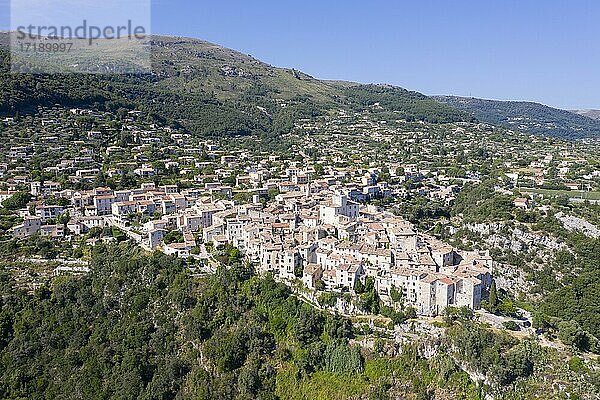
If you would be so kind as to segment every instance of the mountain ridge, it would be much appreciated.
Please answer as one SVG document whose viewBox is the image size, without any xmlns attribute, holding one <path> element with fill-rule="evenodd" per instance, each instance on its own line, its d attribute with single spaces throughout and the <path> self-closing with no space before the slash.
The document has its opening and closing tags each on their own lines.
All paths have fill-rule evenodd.
<svg viewBox="0 0 600 400">
<path fill-rule="evenodd" d="M 148 40 L 152 50 L 152 75 L 64 75 L 59 79 L 52 75 L 24 75 L 14 76 L 9 72 L 8 33 L 0 33 L 0 81 L 6 89 L 0 92 L 0 113 L 7 114 L 24 111 L 40 105 L 62 104 L 67 106 L 92 105 L 112 109 L 124 108 L 145 110 L 157 118 L 200 135 L 244 135 L 262 133 L 280 135 L 290 131 L 297 120 L 315 117 L 339 108 L 355 111 L 367 111 L 382 120 L 400 120 L 436 123 L 479 121 L 531 133 L 566 138 L 580 138 L 600 135 L 600 122 L 566 111 L 554 109 L 531 102 L 503 102 L 447 96 L 431 97 L 395 86 L 382 84 L 378 85 L 343 81 L 320 80 L 295 69 L 275 67 L 244 53 L 199 39 L 174 36 L 153 36 Z"/>
<path fill-rule="evenodd" d="M 12 76 L 8 69 L 8 54 L 5 47 L 0 78 L 8 89 L 0 93 L 0 112 L 10 113 L 41 105 L 63 104 L 67 105 L 92 104 L 114 108 L 141 108 L 169 122 L 201 135 L 228 135 L 262 133 L 281 134 L 290 131 L 296 120 L 315 117 L 335 108 L 344 108 L 350 110 L 364 110 L 374 103 L 378 94 L 386 97 L 386 109 L 377 112 L 381 118 L 403 119 L 436 123 L 467 121 L 471 119 L 468 114 L 437 102 L 419 93 L 399 88 L 334 81 L 322 81 L 295 69 L 278 68 L 239 52 L 198 39 L 176 37 L 154 36 L 149 40 L 152 51 L 152 75 L 65 75 L 58 79 L 51 75 L 32 76 L 28 75 Z M 9 37 L 5 33 L 3 38 L 5 45 Z"/>
<path fill-rule="evenodd" d="M 589 118 L 566 110 L 562 110 L 538 103 L 529 101 L 504 101 L 483 99 L 470 97 L 450 96 L 433 96 L 434 99 L 469 113 L 480 121 L 526 133 L 572 139 L 578 139 L 592 137 L 600 137 L 600 121 Z"/>
<path fill-rule="evenodd" d="M 579 110 L 569 110 L 572 112 L 578 115 L 584 116 L 595 120 L 600 120 L 600 110 L 594 109 L 581 109 Z"/>
</svg>

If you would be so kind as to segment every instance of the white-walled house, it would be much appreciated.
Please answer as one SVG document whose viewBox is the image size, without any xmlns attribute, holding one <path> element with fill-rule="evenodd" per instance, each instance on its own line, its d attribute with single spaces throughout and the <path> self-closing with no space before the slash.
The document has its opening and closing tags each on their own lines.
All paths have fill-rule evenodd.
<svg viewBox="0 0 600 400">
<path fill-rule="evenodd" d="M 359 214 L 359 206 L 358 204 L 348 200 L 347 196 L 342 194 L 334 194 L 330 202 L 329 203 L 320 205 L 319 217 L 322 224 L 335 225 L 339 222 L 339 216 L 344 216 L 350 219 L 356 219 Z"/>
<path fill-rule="evenodd" d="M 31 216 L 29 217 L 25 217 L 23 223 L 12 228 L 12 233 L 14 237 L 19 238 L 26 238 L 34 235 L 39 232 L 42 225 L 42 219 L 39 217 L 35 217 Z"/>
</svg>

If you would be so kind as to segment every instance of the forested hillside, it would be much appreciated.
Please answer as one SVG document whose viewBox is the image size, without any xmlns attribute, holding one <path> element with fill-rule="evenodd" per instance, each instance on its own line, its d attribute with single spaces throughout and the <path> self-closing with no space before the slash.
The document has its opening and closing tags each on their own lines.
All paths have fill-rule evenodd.
<svg viewBox="0 0 600 400">
<path fill-rule="evenodd" d="M 98 108 L 117 109 L 121 107 L 145 110 L 174 125 L 181 125 L 189 131 L 201 135 L 240 135 L 262 133 L 280 134 L 288 132 L 297 120 L 317 116 L 333 108 L 365 109 L 378 102 L 383 108 L 382 118 L 405 119 L 438 123 L 470 120 L 467 114 L 436 102 L 423 95 L 398 88 L 320 81 L 296 70 L 276 68 L 243 54 L 195 39 L 154 37 L 151 43 L 154 72 L 150 75 L 126 76 L 120 75 L 11 75 L 6 44 L 0 52 L 1 60 L 0 79 L 3 89 L 0 95 L 0 114 L 32 111 L 37 105 L 94 106 Z M 0 34 L 0 44 L 8 42 L 6 34 Z"/>
<path fill-rule="evenodd" d="M 358 333 L 347 319 L 325 314 L 291 296 L 287 287 L 268 278 L 256 278 L 235 251 L 225 251 L 222 258 L 232 266 L 229 270 L 221 269 L 212 277 L 193 279 L 182 261 L 157 253 L 148 256 L 138 249 L 124 243 L 119 246 L 108 247 L 101 245 L 93 248 L 92 273 L 86 276 L 57 278 L 42 287 L 32 296 L 19 291 L 9 274 L 4 269 L 0 276 L 2 311 L 0 315 L 0 397 L 4 398 L 145 399 L 195 398 L 206 399 L 274 399 L 279 397 L 299 396 L 305 383 L 330 376 L 331 382 L 312 389 L 346 393 L 345 378 L 357 380 L 354 388 L 362 395 L 375 395 L 393 383 L 392 371 L 402 371 L 410 384 L 401 388 L 404 393 L 424 393 L 442 382 L 427 376 L 429 369 L 427 361 L 419 361 L 413 352 L 385 367 L 377 357 L 366 360 L 359 347 L 348 343 Z M 465 376 L 448 383 L 448 393 L 470 393 L 474 388 Z M 461 373 L 454 367 L 445 373 L 448 378 Z"/>
<path fill-rule="evenodd" d="M 535 398 L 548 368 L 555 369 L 551 379 L 568 379 L 575 393 L 590 393 L 598 383 L 597 376 L 588 377 L 558 368 L 562 358 L 532 342 L 515 340 L 506 334 L 496 334 L 471 321 L 472 313 L 450 312 L 445 323 L 449 328 L 446 340 L 402 346 L 363 325 L 318 310 L 294 297 L 288 287 L 268 277 L 256 277 L 234 248 L 223 248 L 219 258 L 231 266 L 209 277 L 193 278 L 184 261 L 158 253 L 148 254 L 127 243 L 92 247 L 91 273 L 81 277 L 58 277 L 50 280 L 33 294 L 20 291 L 5 265 L 0 274 L 0 397 L 7 399 L 41 398 L 86 399 L 163 399 L 186 398 L 211 399 L 318 399 L 362 398 L 366 399 L 425 398 L 480 398 L 483 389 L 502 398 Z M 488 384 L 480 388 L 458 367 L 458 363 L 482 374 Z M 359 341 L 378 335 L 372 350 L 358 345 Z M 428 359 L 421 356 L 420 348 L 437 349 L 438 354 Z M 545 392 L 548 399 L 559 393 Z"/>
<path fill-rule="evenodd" d="M 468 112 L 480 121 L 526 133 L 551 136 L 570 139 L 588 137 L 600 137 L 600 121 L 596 120 L 564 110 L 552 108 L 541 104 L 529 102 L 500 101 L 448 96 L 440 96 L 435 99 L 461 110 Z"/>
<path fill-rule="evenodd" d="M 122 75 L 10 75 L 6 34 L 0 34 L 0 79 L 3 89 L 0 95 L 0 114 L 30 111 L 38 105 L 92 106 L 137 108 L 154 113 L 157 118 L 178 124 L 199 135 L 238 135 L 262 133 L 286 134 L 293 126 L 295 121 L 320 115 L 333 109 L 370 110 L 383 120 L 401 120 L 443 123 L 476 120 L 525 132 L 567 138 L 580 138 L 600 135 L 600 121 L 575 113 L 528 102 L 507 102 L 448 96 L 430 97 L 400 88 L 383 85 L 364 85 L 348 82 L 321 81 L 294 69 L 277 68 L 245 55 L 201 40 L 169 37 L 155 37 L 151 40 L 153 71 L 151 75 L 126 76 Z"/>
<path fill-rule="evenodd" d="M 452 107 L 438 102 L 420 93 L 396 87 L 381 85 L 360 85 L 347 88 L 344 92 L 354 108 L 360 110 L 366 107 L 371 107 L 372 110 L 379 113 L 383 118 L 396 119 L 403 119 L 410 122 L 417 121 L 422 121 L 432 123 L 442 123 L 468 121 L 474 120 L 468 113 L 459 111 Z"/>
</svg>

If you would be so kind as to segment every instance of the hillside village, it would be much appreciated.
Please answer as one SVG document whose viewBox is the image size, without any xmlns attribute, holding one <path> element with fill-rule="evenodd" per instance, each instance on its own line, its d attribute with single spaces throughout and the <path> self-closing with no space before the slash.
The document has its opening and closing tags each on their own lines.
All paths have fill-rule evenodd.
<svg viewBox="0 0 600 400">
<path fill-rule="evenodd" d="M 480 5 L 437 2 L 408 4 L 390 1 L 375 5 L 363 2 L 323 5 L 252 2 L 200 5 L 182 2 L 123 3 L 129 9 L 115 12 L 114 4 L 72 7 L 65 15 L 55 3 L 50 14 L 12 5 L 11 25 L 39 31 L 37 37 L 21 30 L 0 33 L 0 399 L 58 399 L 415 400 L 600 400 L 600 110 L 564 110 L 536 102 L 573 107 L 594 106 L 593 40 L 600 32 L 592 5 L 519 3 Z M 241 45 L 242 52 L 192 37 L 154 35 L 145 23 L 151 15 L 162 31 L 195 36 L 200 31 Z M 428 82 L 427 92 L 460 92 L 526 101 L 506 101 L 419 93 L 419 83 Z M 247 52 L 287 59 L 287 67 L 278 67 Z M 129 41 L 143 57 L 119 57 Z M 69 44 L 41 31 L 69 33 Z M 327 65 L 330 79 L 320 79 L 319 64 Z M 313 76 L 296 68 L 310 65 Z M 86 73 L 56 73 L 67 68 Z"/>
<path fill-rule="evenodd" d="M 156 277 L 148 291 L 164 302 L 169 327 L 175 315 L 194 315 L 190 329 L 200 329 L 213 318 L 219 330 L 225 318 L 243 322 L 255 318 L 297 335 L 317 311 L 324 316 L 323 335 L 342 335 L 353 339 L 341 348 L 345 354 L 360 348 L 370 357 L 406 357 L 401 346 L 413 346 L 418 362 L 435 363 L 442 354 L 476 369 L 457 367 L 456 373 L 496 386 L 496 375 L 506 382 L 543 381 L 547 365 L 563 367 L 553 381 L 571 380 L 578 393 L 594 393 L 595 362 L 589 352 L 598 352 L 597 326 L 585 311 L 572 320 L 566 320 L 574 302 L 560 290 L 593 263 L 593 237 L 598 237 L 597 195 L 600 184 L 597 141 L 565 141 L 528 136 L 478 123 L 431 124 L 418 122 L 381 120 L 369 112 L 339 112 L 300 121 L 286 134 L 225 137 L 192 135 L 136 110 L 73 109 L 58 107 L 39 108 L 37 113 L 1 119 L 0 128 L 0 248 L 6 262 L 5 275 L 13 279 L 16 290 L 31 298 L 60 304 L 74 284 L 86 288 L 91 278 L 121 283 L 104 286 L 114 300 L 133 294 Z M 285 306 L 241 316 L 235 311 L 248 300 L 221 293 L 230 290 L 285 302 Z M 169 278 L 184 285 L 210 285 L 187 297 L 160 285 L 172 269 L 180 271 Z M 502 359 L 504 375 L 486 369 L 472 349 L 495 350 L 489 358 Z M 539 316 L 523 299 L 538 299 L 542 312 L 552 312 L 552 317 Z M 148 308 L 144 295 L 122 302 Z M 278 313 L 297 320 L 287 328 L 277 318 Z M 590 369 L 584 374 L 570 369 L 575 361 Z M 540 293 L 550 293 L 552 302 L 545 303 Z M 166 266 L 163 273 L 154 276 L 158 264 Z M 129 328 L 129 319 L 115 318 Z M 145 329 L 156 322 L 135 325 Z M 527 367 L 533 358 L 537 370 Z M 145 315 L 137 309 L 129 315 Z"/>
<path fill-rule="evenodd" d="M 586 159 L 576 158 L 576 152 L 557 141 L 551 154 L 529 153 L 530 163 L 510 157 L 510 146 L 501 153 L 492 153 L 493 130 L 474 155 L 463 149 L 489 127 L 455 124 L 455 132 L 460 141 L 448 142 L 445 134 L 438 137 L 433 127 L 398 122 L 396 126 L 371 120 L 368 115 L 341 113 L 334 117 L 299 122 L 288 138 L 291 152 L 274 154 L 246 150 L 215 140 L 198 140 L 180 131 L 147 121 L 140 112 L 121 110 L 116 114 L 82 109 L 43 109 L 26 124 L 7 117 L 3 122 L 3 130 L 18 129 L 3 155 L 0 165 L 4 189 L 0 194 L 2 202 L 22 190 L 31 195 L 30 202 L 17 212 L 21 220 L 8 231 L 14 238 L 25 239 L 34 235 L 69 242 L 82 237 L 90 244 L 107 237 L 101 233 L 117 231 L 149 251 L 158 250 L 170 255 L 192 259 L 209 271 L 216 265 L 211 249 L 234 245 L 260 273 L 270 273 L 291 286 L 300 281 L 309 292 L 353 293 L 371 279 L 380 298 L 393 306 L 392 293 L 401 293 L 403 307 L 410 307 L 418 314 L 430 316 L 441 314 L 449 306 L 477 309 L 489 295 L 495 264 L 488 250 L 463 250 L 447 244 L 400 216 L 389 204 L 408 201 L 416 195 L 449 206 L 465 184 L 479 184 L 487 170 L 487 162 L 476 164 L 477 157 L 505 160 L 506 174 L 498 180 L 497 192 L 510 194 L 519 186 L 539 187 L 546 179 L 562 180 L 568 188 L 574 167 L 586 173 L 587 190 L 597 187 L 599 171 L 586 169 Z M 536 193 L 524 190 L 514 198 L 514 208 L 526 211 L 536 208 Z M 469 170 L 456 163 L 460 157 L 471 161 Z M 534 146 L 516 135 L 517 146 Z M 359 132 L 370 131 L 368 142 Z M 553 153 L 563 158 L 557 165 Z"/>
<path fill-rule="evenodd" d="M 24 222 L 11 230 L 15 237 L 22 238 L 38 234 L 60 240 L 87 233 L 92 229 L 117 226 L 147 250 L 159 249 L 167 254 L 184 257 L 208 255 L 204 244 L 211 243 L 215 246 L 233 245 L 242 251 L 260 272 L 268 272 L 289 283 L 299 277 L 308 288 L 335 291 L 353 291 L 357 281 L 369 276 L 374 278 L 380 295 L 389 296 L 392 286 L 404 292 L 409 303 L 424 315 L 436 315 L 451 305 L 478 309 L 491 284 L 492 261 L 488 254 L 476 252 L 460 252 L 430 236 L 418 234 L 410 223 L 389 213 L 354 203 L 340 187 L 314 192 L 290 192 L 276 195 L 274 203 L 264 206 L 260 203 L 236 205 L 232 201 L 203 199 L 197 190 L 178 192 L 172 187 L 155 187 L 150 183 L 139 189 L 116 191 L 99 187 L 87 193 L 46 190 L 46 194 L 68 199 L 72 206 L 48 205 L 35 205 L 35 216 L 24 216 Z M 161 216 L 134 229 L 127 220 L 132 214 L 144 217 Z M 174 230 L 182 232 L 183 242 L 164 244 L 163 238 Z M 64 228 L 63 224 L 47 224 L 68 212 L 71 218 Z M 317 188 L 323 188 L 323 182 L 317 182 Z"/>
</svg>

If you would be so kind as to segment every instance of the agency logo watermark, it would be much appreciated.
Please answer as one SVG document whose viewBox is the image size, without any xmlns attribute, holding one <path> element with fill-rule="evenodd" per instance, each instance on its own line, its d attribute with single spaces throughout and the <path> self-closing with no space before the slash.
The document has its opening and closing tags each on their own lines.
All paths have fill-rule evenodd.
<svg viewBox="0 0 600 400">
<path fill-rule="evenodd" d="M 45 73 L 138 74 L 151 72 L 150 29 L 150 0 L 130 0 L 126 1 L 108 0 L 78 0 L 57 0 L 50 2 L 46 0 L 11 0 L 11 30 L 10 34 L 11 62 L 11 71 L 15 73 Z"/>
<path fill-rule="evenodd" d="M 143 26 L 133 26 L 132 20 L 128 20 L 126 25 L 116 26 L 118 27 L 108 26 L 101 27 L 89 25 L 85 19 L 81 25 L 74 28 L 71 26 L 36 26 L 32 25 L 24 26 L 20 26 L 16 28 L 16 38 L 21 41 L 30 40 L 35 40 L 39 38 L 45 38 L 51 40 L 71 40 L 75 39 L 79 40 L 83 39 L 87 40 L 89 46 L 93 45 L 93 42 L 102 39 L 111 40 L 127 38 L 129 40 L 135 39 L 139 40 L 143 40 L 147 38 L 146 28 Z"/>
</svg>

